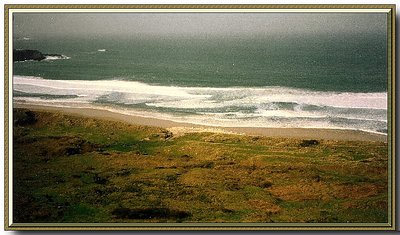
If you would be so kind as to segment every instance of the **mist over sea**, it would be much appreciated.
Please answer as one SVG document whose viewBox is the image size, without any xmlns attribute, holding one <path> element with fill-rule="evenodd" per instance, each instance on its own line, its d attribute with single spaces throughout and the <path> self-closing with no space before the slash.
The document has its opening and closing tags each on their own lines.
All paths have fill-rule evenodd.
<svg viewBox="0 0 400 235">
<path fill-rule="evenodd" d="M 60 37 L 43 39 L 32 37 L 14 37 L 14 49 L 36 49 L 44 53 L 61 54 L 65 57 L 50 57 L 42 61 L 26 61 L 13 63 L 13 101 L 65 107 L 96 107 L 122 113 L 163 118 L 177 121 L 217 126 L 326 128 L 363 130 L 368 132 L 387 133 L 387 60 L 385 35 L 377 33 L 351 33 L 313 35 L 301 34 L 280 36 L 279 34 L 259 36 L 255 35 L 224 37 L 165 36 L 161 37 L 100 37 L 96 38 Z"/>
</svg>

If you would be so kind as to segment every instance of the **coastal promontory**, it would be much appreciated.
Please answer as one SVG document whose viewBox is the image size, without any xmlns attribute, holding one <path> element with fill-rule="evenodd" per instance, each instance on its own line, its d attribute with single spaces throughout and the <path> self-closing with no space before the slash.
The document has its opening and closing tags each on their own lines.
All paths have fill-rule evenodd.
<svg viewBox="0 0 400 235">
<path fill-rule="evenodd" d="M 69 57 L 64 56 L 60 54 L 45 54 L 37 50 L 27 49 L 14 49 L 13 52 L 13 62 L 20 61 L 29 61 L 27 60 L 41 61 L 49 57 L 55 57 L 63 59 Z"/>
<path fill-rule="evenodd" d="M 19 49 L 14 49 L 13 52 L 13 62 L 18 61 L 35 60 L 40 61 L 46 58 L 44 54 L 37 50 Z"/>
</svg>

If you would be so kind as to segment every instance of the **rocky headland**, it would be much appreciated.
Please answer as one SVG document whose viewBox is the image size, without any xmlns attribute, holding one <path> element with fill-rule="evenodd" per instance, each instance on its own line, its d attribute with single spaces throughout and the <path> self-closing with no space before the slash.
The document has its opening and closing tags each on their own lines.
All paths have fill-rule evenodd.
<svg viewBox="0 0 400 235">
<path fill-rule="evenodd" d="M 27 49 L 14 49 L 13 52 L 13 62 L 20 61 L 29 61 L 27 60 L 41 61 L 46 59 L 49 57 L 62 59 L 67 58 L 66 56 L 59 54 L 45 54 L 37 50 Z"/>
</svg>

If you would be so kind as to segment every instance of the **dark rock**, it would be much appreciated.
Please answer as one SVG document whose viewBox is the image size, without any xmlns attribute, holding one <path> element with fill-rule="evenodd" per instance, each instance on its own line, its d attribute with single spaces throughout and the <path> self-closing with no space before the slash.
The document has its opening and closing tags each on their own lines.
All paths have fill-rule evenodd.
<svg viewBox="0 0 400 235">
<path fill-rule="evenodd" d="M 233 213 L 236 212 L 232 210 L 227 208 L 222 208 L 222 212 L 225 213 Z"/>
<path fill-rule="evenodd" d="M 173 133 L 169 131 L 165 131 L 161 132 L 163 133 L 163 138 L 165 139 L 169 139 L 173 137 Z"/>
<path fill-rule="evenodd" d="M 31 60 L 40 61 L 45 59 L 48 57 L 55 57 L 59 59 L 64 59 L 69 58 L 65 56 L 60 54 L 44 54 L 41 52 L 37 50 L 23 49 L 14 49 L 13 52 L 13 61 L 24 61 Z"/>
<path fill-rule="evenodd" d="M 189 155 L 185 154 L 181 156 L 181 158 L 185 159 L 189 160 L 187 159 L 192 159 L 193 157 Z"/>
<path fill-rule="evenodd" d="M 264 188 L 268 188 L 272 186 L 272 182 L 268 181 L 265 181 L 261 183 L 260 186 L 260 187 Z"/>
<path fill-rule="evenodd" d="M 46 58 L 40 51 L 36 50 L 20 50 L 14 49 L 13 52 L 13 62 L 18 61 L 35 60 L 40 61 Z"/>
<path fill-rule="evenodd" d="M 68 147 L 64 150 L 66 151 L 66 155 L 69 156 L 79 154 L 81 153 L 81 148 L 79 147 Z"/>
<path fill-rule="evenodd" d="M 307 147 L 314 146 L 319 144 L 319 141 L 315 140 L 303 140 L 300 144 L 301 147 Z"/>
<path fill-rule="evenodd" d="M 321 176 L 319 175 L 317 175 L 313 177 L 315 181 L 316 182 L 320 182 L 321 180 Z"/>
<path fill-rule="evenodd" d="M 97 175 L 96 174 L 93 178 L 94 183 L 101 184 L 103 185 L 107 183 L 108 180 L 104 178 Z"/>
</svg>

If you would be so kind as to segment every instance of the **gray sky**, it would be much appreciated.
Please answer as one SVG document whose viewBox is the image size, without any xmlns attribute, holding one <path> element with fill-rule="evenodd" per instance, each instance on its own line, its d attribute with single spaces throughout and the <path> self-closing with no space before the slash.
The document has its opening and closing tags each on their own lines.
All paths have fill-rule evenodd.
<svg viewBox="0 0 400 235">
<path fill-rule="evenodd" d="M 277 34 L 281 35 L 300 34 L 329 34 L 354 32 L 358 33 L 371 32 L 383 33 L 386 29 L 386 13 L 380 13 L 290 13 L 188 13 L 56 13 L 19 13 L 14 15 L 14 32 L 16 37 L 33 37 L 37 38 L 48 37 L 62 37 L 67 36 L 82 37 L 135 36 L 139 37 L 144 36 L 176 35 L 181 36 L 206 36 L 253 35 L 269 35 Z"/>
</svg>

